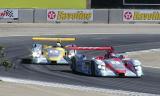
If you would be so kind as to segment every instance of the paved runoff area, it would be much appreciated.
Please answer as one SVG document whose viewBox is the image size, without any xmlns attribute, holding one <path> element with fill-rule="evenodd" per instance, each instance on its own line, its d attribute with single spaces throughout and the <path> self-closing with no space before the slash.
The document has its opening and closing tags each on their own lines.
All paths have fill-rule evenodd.
<svg viewBox="0 0 160 96">
<path fill-rule="evenodd" d="M 132 52 L 128 52 L 128 56 L 132 58 L 134 58 L 140 60 L 142 62 L 142 66 L 147 67 L 155 68 L 159 68 L 160 70 L 160 58 L 159 60 L 160 56 L 160 49 L 153 49 L 149 50 L 138 51 Z"/>
<path fill-rule="evenodd" d="M 65 35 L 70 34 L 70 35 L 75 34 L 160 34 L 160 25 L 152 24 L 154 25 L 141 25 L 143 24 L 135 25 L 128 25 L 124 24 L 120 25 L 96 24 L 0 24 L 0 37 L 13 36 L 23 36 L 52 35 L 56 34 L 57 35 L 61 34 Z M 25 83 L 22 84 L 18 82 L 20 81 L 15 80 L 7 81 L 9 79 L 1 81 L 0 82 L 0 96 L 151 96 L 151 94 L 126 92 L 120 91 L 111 90 L 105 91 L 96 91 L 96 89 L 92 90 L 92 87 L 90 91 L 84 88 L 86 87 L 71 88 L 63 87 L 47 86 L 39 84 Z M 144 51 L 130 52 L 128 53 L 129 57 L 131 57 L 139 59 L 145 67 L 153 67 L 160 68 L 160 64 L 159 63 L 160 61 L 159 56 L 160 58 L 160 53 L 159 49 L 154 49 L 156 50 L 148 50 Z"/>
<path fill-rule="evenodd" d="M 0 88 L 0 95 L 3 96 L 29 96 L 27 95 L 32 96 L 67 96 L 89 96 L 87 95 L 94 96 L 159 96 L 154 94 L 143 93 L 127 91 L 118 90 L 108 89 L 99 88 L 91 87 L 81 86 L 76 85 L 72 85 L 56 83 L 52 83 L 39 81 L 25 80 L 13 78 L 5 77 L 0 77 L 0 78 L 2 81 L 0 83 L 1 87 Z M 6 82 L 3 82 L 4 81 Z"/>
<path fill-rule="evenodd" d="M 61 24 L 43 23 L 44 24 L 38 23 L 20 23 L 14 24 L 16 23 L 13 23 L 9 24 L 0 24 L 0 37 L 13 36 L 29 36 L 46 35 L 64 35 L 81 34 L 160 34 L 160 25 L 158 24 Z"/>
<path fill-rule="evenodd" d="M 153 94 L 148 94 L 142 93 L 125 91 L 115 90 L 94 88 L 82 86 L 77 86 L 58 84 L 47 83 L 34 81 L 22 80 L 11 78 L 5 78 L 1 77 L 0 86 L 0 96 L 38 96 L 157 96 Z M 159 60 L 160 53 L 160 49 L 154 49 L 150 50 L 146 50 L 142 51 L 132 52 L 127 53 L 129 57 L 135 58 L 139 59 L 142 63 L 143 66 L 147 67 L 160 68 L 160 63 L 159 65 L 160 59 Z"/>
<path fill-rule="evenodd" d="M 115 95 L 114 95 L 110 93 L 110 94 L 106 92 L 99 92 L 89 91 L 73 90 L 75 89 L 62 88 L 48 87 L 36 85 L 22 84 L 12 83 L 4 82 L 0 82 L 0 96 L 107 96 L 105 95 L 110 96 L 117 96 Z"/>
</svg>

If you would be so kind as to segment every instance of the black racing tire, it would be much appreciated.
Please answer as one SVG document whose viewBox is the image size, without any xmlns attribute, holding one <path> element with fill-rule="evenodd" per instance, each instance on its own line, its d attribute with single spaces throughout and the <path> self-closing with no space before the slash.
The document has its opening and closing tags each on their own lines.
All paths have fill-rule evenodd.
<svg viewBox="0 0 160 96">
<path fill-rule="evenodd" d="M 73 73 L 76 73 L 76 59 L 73 57 L 71 60 L 71 68 Z"/>
<path fill-rule="evenodd" d="M 32 63 L 32 59 L 30 58 L 23 58 L 21 61 L 22 64 L 31 64 Z"/>
<path fill-rule="evenodd" d="M 91 61 L 91 76 L 96 76 L 95 70 L 96 72 L 95 67 L 95 62 L 93 61 Z"/>
</svg>

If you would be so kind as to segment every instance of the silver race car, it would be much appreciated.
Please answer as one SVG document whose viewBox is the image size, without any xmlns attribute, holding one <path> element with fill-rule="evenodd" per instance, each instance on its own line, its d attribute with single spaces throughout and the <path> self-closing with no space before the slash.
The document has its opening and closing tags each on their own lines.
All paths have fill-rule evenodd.
<svg viewBox="0 0 160 96">
<path fill-rule="evenodd" d="M 115 53 L 113 47 L 109 47 L 111 46 L 107 47 L 68 47 L 68 49 L 72 50 L 70 54 L 72 54 L 71 61 L 72 63 L 70 65 L 73 72 L 83 73 L 84 74 L 95 76 L 107 76 L 124 77 L 140 77 L 144 74 L 143 73 L 141 65 L 141 62 L 138 60 L 133 59 L 126 57 L 122 54 L 118 53 Z M 79 54 L 78 51 L 81 50 L 92 50 L 96 51 L 97 50 L 101 50 L 105 51 L 105 54 L 101 56 L 95 56 L 90 58 L 83 54 Z"/>
</svg>

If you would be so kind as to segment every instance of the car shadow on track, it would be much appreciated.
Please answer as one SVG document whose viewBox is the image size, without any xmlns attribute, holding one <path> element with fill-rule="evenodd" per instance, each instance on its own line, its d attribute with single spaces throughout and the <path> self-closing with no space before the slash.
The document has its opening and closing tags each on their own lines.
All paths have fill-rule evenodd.
<svg viewBox="0 0 160 96">
<path fill-rule="evenodd" d="M 70 67 L 69 64 L 50 64 L 38 63 L 40 64 L 34 63 L 22 63 L 20 64 L 29 65 L 36 65 L 34 66 L 38 65 L 42 66 L 46 66 L 46 67 L 47 69 L 48 70 L 54 72 L 58 72 L 67 73 L 80 76 L 94 77 L 103 78 L 141 78 L 139 77 L 132 77 L 118 76 L 114 77 L 116 76 L 93 76 L 78 72 L 72 72 L 72 70 L 68 67 Z M 54 69 L 48 68 L 47 66 L 51 66 L 56 67 Z M 57 68 L 58 67 L 66 67 L 64 68 Z"/>
<path fill-rule="evenodd" d="M 83 73 L 77 72 L 76 73 L 71 71 L 72 70 L 64 70 L 60 71 L 63 72 L 73 74 L 80 76 L 94 77 L 101 78 L 141 78 L 139 77 L 131 77 L 119 76 L 115 76 L 117 77 L 113 76 L 94 76 L 88 75 Z"/>
<path fill-rule="evenodd" d="M 50 64 L 40 63 L 36 64 L 38 63 L 20 63 L 22 64 L 26 65 L 24 64 L 29 65 L 46 65 L 57 66 L 55 65 L 62 66 L 70 66 L 67 64 Z"/>
</svg>

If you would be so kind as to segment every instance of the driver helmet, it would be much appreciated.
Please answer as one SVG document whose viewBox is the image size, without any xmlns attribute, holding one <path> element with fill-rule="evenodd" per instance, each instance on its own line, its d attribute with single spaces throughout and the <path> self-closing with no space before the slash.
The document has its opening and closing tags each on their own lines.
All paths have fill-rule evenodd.
<svg viewBox="0 0 160 96">
<path fill-rule="evenodd" d="M 57 47 L 61 47 L 61 43 L 59 42 L 57 42 L 56 45 Z"/>
<path fill-rule="evenodd" d="M 120 55 L 120 59 L 124 59 L 126 57 L 124 55 Z"/>
<path fill-rule="evenodd" d="M 115 58 L 116 56 L 116 54 L 115 53 L 111 53 L 110 56 L 111 58 Z"/>
</svg>

